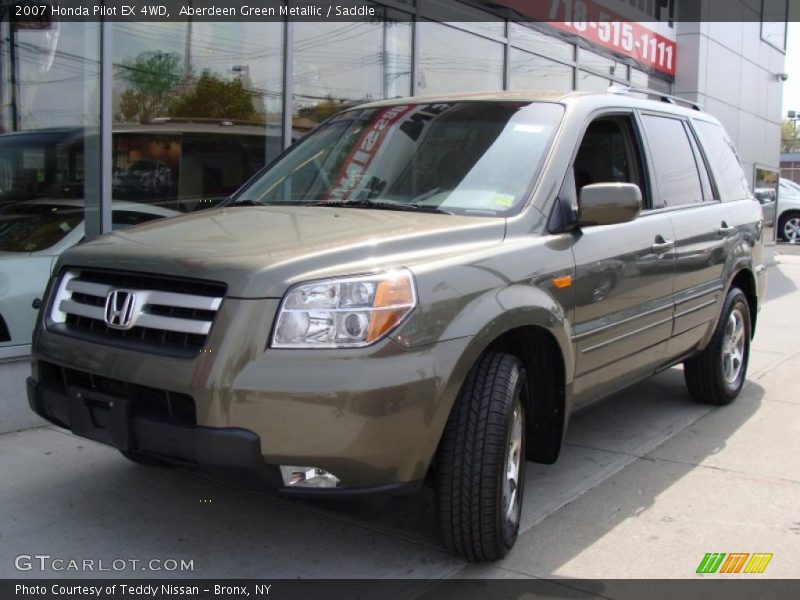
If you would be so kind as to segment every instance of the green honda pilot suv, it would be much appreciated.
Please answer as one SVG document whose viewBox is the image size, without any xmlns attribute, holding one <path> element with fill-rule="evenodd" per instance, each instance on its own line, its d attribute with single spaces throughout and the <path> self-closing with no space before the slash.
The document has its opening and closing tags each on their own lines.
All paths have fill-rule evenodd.
<svg viewBox="0 0 800 600">
<path fill-rule="evenodd" d="M 331 117 L 251 179 L 221 208 L 150 223 L 106 235 L 65 252 L 57 263 L 34 336 L 30 404 L 39 415 L 82 436 L 116 447 L 132 461 L 189 465 L 287 496 L 346 498 L 414 491 L 428 475 L 436 483 L 438 524 L 446 547 L 469 560 L 497 559 L 510 550 L 518 535 L 527 461 L 556 462 L 570 414 L 577 408 L 682 362 L 689 391 L 697 401 L 723 406 L 736 398 L 744 384 L 750 344 L 766 280 L 763 258 L 764 221 L 731 142 L 717 119 L 667 96 L 651 101 L 634 89 L 604 93 L 512 93 L 416 98 L 364 104 Z"/>
</svg>

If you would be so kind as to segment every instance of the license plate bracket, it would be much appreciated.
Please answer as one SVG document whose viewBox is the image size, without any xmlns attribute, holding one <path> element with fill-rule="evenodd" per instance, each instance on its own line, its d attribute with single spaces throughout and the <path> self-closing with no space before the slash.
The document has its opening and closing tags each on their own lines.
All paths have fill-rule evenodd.
<svg viewBox="0 0 800 600">
<path fill-rule="evenodd" d="M 81 388 L 69 388 L 71 430 L 77 435 L 124 450 L 131 449 L 131 429 L 130 406 L 128 399 L 109 395 Z"/>
</svg>

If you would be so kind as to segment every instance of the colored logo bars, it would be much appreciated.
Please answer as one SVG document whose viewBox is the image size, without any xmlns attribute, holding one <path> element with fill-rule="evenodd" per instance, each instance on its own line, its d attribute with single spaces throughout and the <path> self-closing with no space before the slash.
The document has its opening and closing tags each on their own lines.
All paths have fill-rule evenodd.
<svg viewBox="0 0 800 600">
<path fill-rule="evenodd" d="M 746 553 L 706 553 L 704 557 L 697 568 L 696 572 L 700 574 L 736 574 L 740 573 L 751 574 L 759 574 L 764 572 L 767 566 L 773 557 L 773 553 L 756 553 L 752 554 Z"/>
</svg>

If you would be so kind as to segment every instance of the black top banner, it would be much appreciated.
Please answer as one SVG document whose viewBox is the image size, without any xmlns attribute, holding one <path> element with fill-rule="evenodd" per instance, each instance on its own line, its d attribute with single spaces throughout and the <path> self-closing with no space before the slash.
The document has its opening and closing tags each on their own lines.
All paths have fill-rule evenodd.
<svg viewBox="0 0 800 600">
<path fill-rule="evenodd" d="M 753 3 L 740 0 L 649 0 L 642 2 L 623 0 L 416 0 L 393 0 L 385 4 L 363 0 L 63 0 L 0 0 L 0 20 L 12 20 L 19 27 L 45 27 L 52 21 L 178 22 L 195 21 L 294 21 L 337 22 L 396 19 L 398 10 L 441 21 L 479 22 L 500 18 L 524 21 L 580 23 L 587 15 L 602 14 L 610 21 L 661 22 L 673 24 L 677 22 L 719 21 L 740 22 L 750 21 L 781 22 L 800 20 L 800 0 L 765 0 Z"/>
</svg>

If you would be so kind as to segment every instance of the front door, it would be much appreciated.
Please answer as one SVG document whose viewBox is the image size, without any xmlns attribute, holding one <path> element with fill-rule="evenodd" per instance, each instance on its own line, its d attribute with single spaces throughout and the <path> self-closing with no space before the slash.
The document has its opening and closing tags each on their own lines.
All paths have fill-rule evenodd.
<svg viewBox="0 0 800 600">
<path fill-rule="evenodd" d="M 578 405 L 625 385 L 663 362 L 667 343 L 672 331 L 674 255 L 673 249 L 674 239 L 672 224 L 667 214 L 646 212 L 630 223 L 584 228 L 575 235 L 573 249 L 576 266 L 576 305 L 574 319 L 574 338 L 576 350 L 576 373 L 574 393 Z M 650 206 L 650 192 L 645 172 L 641 141 L 634 115 L 622 113 L 597 118 L 588 126 L 573 164 L 573 173 L 567 178 L 568 186 L 573 175 L 580 203 L 580 188 L 589 184 L 615 182 L 636 183 L 642 190 L 646 209 Z"/>
</svg>

